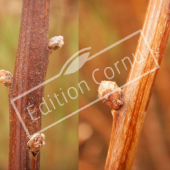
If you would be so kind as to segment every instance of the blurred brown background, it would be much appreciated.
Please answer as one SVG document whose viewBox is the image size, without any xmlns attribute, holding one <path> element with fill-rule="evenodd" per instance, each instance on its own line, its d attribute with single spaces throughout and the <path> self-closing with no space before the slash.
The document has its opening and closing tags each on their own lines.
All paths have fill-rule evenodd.
<svg viewBox="0 0 170 170">
<path fill-rule="evenodd" d="M 118 41 L 132 33 L 142 28 L 149 0 L 142 0 L 138 1 L 134 0 L 106 0 L 108 1 L 100 0 L 79 0 L 79 41 L 80 49 L 86 47 L 90 46 L 93 48 L 89 51 L 93 54 Z M 170 40 L 167 45 L 163 60 L 158 74 L 146 117 L 135 160 L 133 167 L 133 170 L 170 170 L 170 103 L 169 105 L 170 98 L 169 93 L 170 95 L 170 60 L 169 56 L 170 52 Z M 105 164 L 110 137 L 112 124 L 112 117 L 109 109 L 101 101 L 80 112 L 79 117 L 79 170 L 103 170 Z M 97 98 L 97 93 L 98 85 L 93 82 L 91 74 L 97 67 L 101 70 L 95 73 L 97 81 L 108 80 L 103 73 L 104 68 L 109 67 L 114 68 L 115 74 L 114 78 L 110 81 L 116 81 L 119 86 L 123 85 L 126 81 L 128 73 L 130 69 L 130 64 L 126 72 L 122 67 L 121 75 L 117 74 L 114 67 L 114 62 L 121 60 L 124 56 L 129 56 L 131 52 L 135 50 L 139 36 L 139 35 L 121 44 L 113 49 L 88 62 L 80 71 L 80 80 L 86 80 L 91 90 L 85 94 L 80 96 L 79 103 L 80 108 L 93 101 Z"/>
</svg>

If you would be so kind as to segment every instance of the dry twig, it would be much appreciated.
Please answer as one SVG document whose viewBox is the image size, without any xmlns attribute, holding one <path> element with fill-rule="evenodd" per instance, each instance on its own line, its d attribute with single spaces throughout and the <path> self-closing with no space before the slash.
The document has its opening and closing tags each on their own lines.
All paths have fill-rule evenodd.
<svg viewBox="0 0 170 170">
<path fill-rule="evenodd" d="M 124 104 L 117 112 L 117 116 L 114 116 L 113 123 L 110 145 L 109 149 L 106 163 L 105 170 L 128 170 L 132 168 L 132 166 L 138 143 L 144 120 L 151 93 L 153 88 L 154 82 L 156 76 L 157 70 L 148 74 L 144 75 L 146 72 L 151 70 L 157 66 L 157 65 L 149 49 L 146 47 L 144 39 L 143 40 L 142 35 L 139 40 L 138 45 L 135 56 L 136 59 L 139 60 L 141 56 L 140 57 L 139 51 L 143 55 L 145 60 L 139 65 L 135 61 L 133 64 L 133 68 L 130 73 L 127 83 L 127 85 L 124 90 L 123 96 L 123 100 Z M 170 4 L 170 0 L 150 0 L 146 17 L 144 25 L 142 30 L 148 44 L 152 50 L 154 54 L 156 61 L 160 64 L 164 50 L 166 45 L 170 30 L 170 12 L 169 8 Z M 128 85 L 130 81 L 140 77 L 140 76 L 145 75 L 139 79 Z"/>
</svg>

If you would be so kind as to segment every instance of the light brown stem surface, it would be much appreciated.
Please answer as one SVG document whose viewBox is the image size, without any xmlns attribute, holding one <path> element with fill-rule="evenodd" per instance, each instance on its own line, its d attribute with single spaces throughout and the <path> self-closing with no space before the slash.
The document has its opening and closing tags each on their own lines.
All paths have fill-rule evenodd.
<svg viewBox="0 0 170 170">
<path fill-rule="evenodd" d="M 105 170 L 130 170 L 132 167 L 139 139 L 143 125 L 144 120 L 149 102 L 155 79 L 158 69 L 153 70 L 155 71 L 148 72 L 152 70 L 157 66 L 156 60 L 160 64 L 164 50 L 166 45 L 170 30 L 170 0 L 150 0 L 146 16 L 144 25 L 142 31 L 147 42 L 152 51 L 152 54 L 148 47 L 147 49 L 146 43 L 143 37 L 141 35 L 140 37 L 136 51 L 135 56 L 137 60 L 141 59 L 140 53 L 146 59 L 142 62 L 140 64 L 134 61 L 133 64 L 133 68 L 130 73 L 127 83 L 128 83 L 124 90 L 123 98 L 124 104 L 122 108 L 118 111 L 116 116 L 114 116 L 113 120 L 113 124 L 109 149 L 106 163 Z M 129 82 L 134 81 L 131 83 Z"/>
</svg>

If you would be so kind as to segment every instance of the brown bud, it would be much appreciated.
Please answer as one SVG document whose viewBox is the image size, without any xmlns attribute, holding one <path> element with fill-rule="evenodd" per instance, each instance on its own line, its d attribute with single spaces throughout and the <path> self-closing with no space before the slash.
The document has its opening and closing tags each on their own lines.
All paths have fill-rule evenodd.
<svg viewBox="0 0 170 170">
<path fill-rule="evenodd" d="M 64 45 L 64 41 L 63 38 L 64 40 L 63 36 L 56 36 L 54 37 L 49 40 L 48 47 L 49 48 L 51 52 L 55 50 L 59 49 Z"/>
<path fill-rule="evenodd" d="M 115 82 L 107 81 L 102 81 L 99 87 L 98 92 L 99 96 L 103 102 L 104 103 L 111 108 L 115 110 L 121 109 L 119 108 L 123 105 L 123 101 L 121 99 L 121 88 L 119 88 Z"/>
<path fill-rule="evenodd" d="M 8 87 L 12 84 L 13 77 L 11 73 L 9 71 L 1 70 L 0 71 L 0 84 L 4 85 Z"/>
<path fill-rule="evenodd" d="M 41 133 L 37 133 L 33 135 L 29 141 L 28 140 L 27 146 L 31 153 L 33 157 L 36 157 L 39 153 L 42 147 L 43 148 L 45 145 L 45 135 Z"/>
</svg>

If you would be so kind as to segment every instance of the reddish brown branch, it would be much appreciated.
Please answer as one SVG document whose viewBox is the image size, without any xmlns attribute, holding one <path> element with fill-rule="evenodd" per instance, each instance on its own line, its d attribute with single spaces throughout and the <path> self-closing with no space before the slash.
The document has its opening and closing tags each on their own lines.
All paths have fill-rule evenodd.
<svg viewBox="0 0 170 170">
<path fill-rule="evenodd" d="M 108 153 L 105 170 L 127 170 L 131 169 L 136 151 L 146 112 L 149 102 L 151 93 L 153 88 L 154 82 L 158 68 L 157 70 L 146 75 L 130 84 L 125 87 L 123 97 L 124 104 L 121 109 L 117 113 L 117 115 L 114 119 L 109 150 Z M 170 30 L 169 9 L 170 4 L 170 0 L 150 0 L 146 17 L 144 25 L 142 30 L 145 37 L 148 43 L 152 50 L 157 62 L 160 64 L 164 50 L 166 45 Z M 131 71 L 129 78 L 127 82 L 129 82 L 138 78 L 154 68 L 156 68 L 156 63 L 150 51 L 146 46 L 146 42 L 144 40 L 141 35 L 139 40 L 138 45 L 135 56 L 138 61 L 140 57 L 139 51 L 145 59 L 142 63 L 138 64 L 135 61 L 133 64 L 133 68 Z"/>
<path fill-rule="evenodd" d="M 10 88 L 10 100 L 18 96 L 45 81 L 48 62 L 49 51 L 48 48 L 48 37 L 49 15 L 49 6 L 50 0 L 23 0 L 22 18 L 19 42 L 13 80 L 13 83 Z M 34 169 L 39 170 L 39 155 L 37 158 L 35 163 L 33 158 L 30 155 L 27 147 L 27 143 L 29 139 L 18 118 L 13 107 L 12 107 L 10 103 L 10 135 L 9 168 L 11 170 L 22 170 L 20 169 L 29 170 L 33 170 L 34 162 L 36 165 L 36 169 L 34 166 Z M 41 129 L 41 118 L 34 122 L 31 118 L 26 109 L 30 105 L 28 104 L 33 104 L 36 112 L 34 114 L 35 118 L 41 117 L 41 113 L 38 109 L 44 92 L 44 87 L 42 86 L 37 89 L 23 97 L 16 100 L 15 104 L 30 134 L 33 134 Z"/>
</svg>

